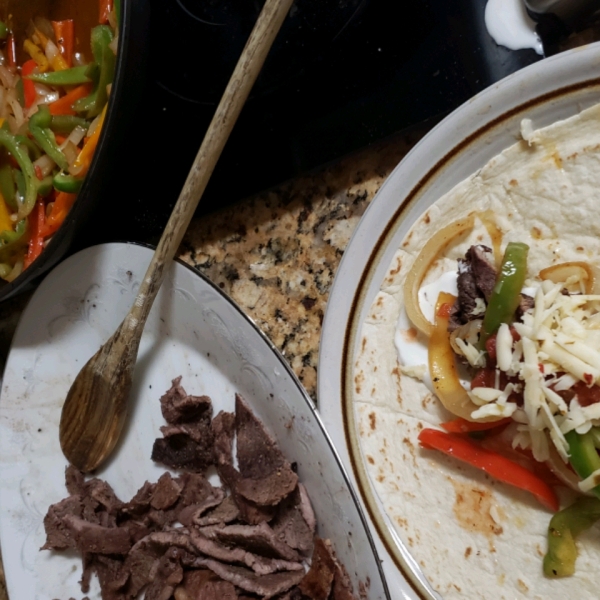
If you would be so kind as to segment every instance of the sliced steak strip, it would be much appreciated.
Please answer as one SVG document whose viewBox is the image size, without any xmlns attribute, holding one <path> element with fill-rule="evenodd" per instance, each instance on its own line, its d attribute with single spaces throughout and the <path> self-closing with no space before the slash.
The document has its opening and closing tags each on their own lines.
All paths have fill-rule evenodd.
<svg viewBox="0 0 600 600">
<path fill-rule="evenodd" d="M 167 509 L 176 503 L 182 491 L 183 487 L 179 482 L 172 478 L 171 474 L 166 471 L 159 479 L 153 491 L 150 504 L 154 509 L 161 510 Z"/>
<path fill-rule="evenodd" d="M 133 545 L 129 533 L 128 529 L 117 527 L 105 527 L 92 523 L 90 523 L 78 517 L 71 515 L 66 515 L 63 519 L 64 524 L 70 529 L 72 537 L 79 551 L 83 553 L 118 554 L 127 554 Z"/>
<path fill-rule="evenodd" d="M 265 521 L 257 525 L 232 524 L 221 527 L 215 526 L 201 528 L 201 533 L 208 539 L 218 541 L 229 546 L 234 546 L 265 557 L 276 558 L 292 561 L 301 561 L 301 557 L 298 552 L 280 540 L 273 529 Z"/>
<path fill-rule="evenodd" d="M 248 567 L 258 574 L 267 574 L 279 571 L 290 570 L 298 571 L 303 569 L 302 563 L 289 561 L 280 559 L 268 558 L 253 553 L 239 547 L 232 546 L 206 538 L 200 531 L 190 530 L 190 540 L 199 552 L 208 557 L 227 563 L 237 563 Z"/>
<path fill-rule="evenodd" d="M 305 553 L 312 552 L 315 529 L 315 520 L 311 505 L 303 486 L 299 484 L 294 492 L 282 502 L 279 508 L 274 520 L 271 525 L 278 538 L 293 548 L 297 549 Z"/>
<path fill-rule="evenodd" d="M 200 527 L 211 525 L 224 524 L 230 523 L 238 519 L 240 515 L 239 510 L 232 496 L 230 495 L 225 497 L 221 503 L 203 516 L 195 514 L 192 519 L 194 524 Z"/>
<path fill-rule="evenodd" d="M 169 426 L 161 428 L 164 437 L 156 439 L 153 446 L 151 457 L 154 461 L 175 469 L 186 469 L 194 472 L 203 473 L 213 463 L 212 436 L 210 425 L 210 421 L 204 421 L 193 428 L 193 438 L 190 434 L 189 427 L 186 431 L 184 426 Z"/>
<path fill-rule="evenodd" d="M 79 496 L 70 496 L 50 506 L 48 511 L 43 520 L 46 536 L 46 543 L 40 548 L 44 550 L 48 549 L 61 550 L 69 548 L 75 548 L 76 544 L 72 530 L 66 524 L 64 520 L 67 516 L 81 517 L 83 511 L 83 507 Z"/>
<path fill-rule="evenodd" d="M 278 503 L 295 489 L 298 479 L 290 464 L 283 456 L 274 438 L 270 435 L 261 421 L 259 421 L 241 395 L 236 394 L 236 403 L 235 422 L 237 438 L 237 455 L 239 470 L 241 477 L 237 484 L 237 490 L 242 496 L 260 506 L 272 506 Z"/>
<path fill-rule="evenodd" d="M 261 522 L 271 520 L 275 513 L 275 507 L 260 507 L 243 497 L 238 491 L 238 485 L 241 475 L 233 465 L 233 442 L 235 434 L 235 416 L 231 413 L 222 411 L 212 420 L 212 427 L 214 434 L 214 460 L 220 477 L 224 484 L 231 490 L 234 501 L 238 508 L 241 519 L 251 524 L 257 524 Z"/>
<path fill-rule="evenodd" d="M 474 245 L 466 252 L 466 257 L 470 264 L 473 275 L 477 288 L 482 294 L 487 303 L 491 297 L 496 281 L 497 275 L 492 249 L 484 245 Z"/>
<path fill-rule="evenodd" d="M 159 560 L 154 573 L 153 578 L 146 590 L 144 596 L 144 600 L 170 600 L 176 587 L 183 579 L 183 569 L 180 563 L 180 552 L 178 548 L 170 548 Z"/>
<path fill-rule="evenodd" d="M 238 596 L 236 592 L 235 587 L 232 583 L 224 581 L 211 571 L 207 569 L 190 571 L 184 573 L 183 581 L 175 590 L 174 594 L 175 600 L 237 600 Z"/>
<path fill-rule="evenodd" d="M 497 273 L 493 260 L 492 250 L 485 245 L 474 245 L 469 248 L 464 259 L 458 259 L 458 276 L 457 280 L 458 294 L 457 299 L 451 310 L 449 325 L 449 330 L 452 331 L 458 327 L 476 318 L 481 318 L 484 313 L 477 310 L 479 304 L 486 303 L 491 296 L 495 284 Z"/>
<path fill-rule="evenodd" d="M 312 600 L 327 600 L 331 592 L 336 571 L 336 562 L 325 543 L 320 537 L 315 540 L 314 550 L 310 569 L 299 584 L 300 591 Z"/>
<path fill-rule="evenodd" d="M 211 399 L 207 396 L 194 396 L 188 395 L 180 384 L 182 377 L 180 376 L 172 380 L 172 386 L 160 399 L 162 413 L 167 423 L 171 424 L 186 423 L 212 417 L 212 406 Z"/>
<path fill-rule="evenodd" d="M 67 490 L 70 495 L 78 495 L 83 493 L 85 481 L 84 474 L 75 467 L 71 465 L 68 465 L 65 471 L 65 483 Z"/>
<path fill-rule="evenodd" d="M 197 558 L 194 563 L 198 566 L 205 566 L 211 570 L 224 580 L 228 581 L 245 591 L 253 593 L 269 598 L 282 593 L 288 590 L 299 583 L 305 575 L 303 571 L 288 571 L 263 575 L 258 575 L 247 568 L 224 564 L 212 559 Z"/>
</svg>

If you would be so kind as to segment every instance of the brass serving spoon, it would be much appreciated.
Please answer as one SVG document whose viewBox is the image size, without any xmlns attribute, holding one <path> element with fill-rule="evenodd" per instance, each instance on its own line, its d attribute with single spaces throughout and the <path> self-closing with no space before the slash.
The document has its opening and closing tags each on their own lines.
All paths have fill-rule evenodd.
<svg viewBox="0 0 600 600">
<path fill-rule="evenodd" d="M 118 329 L 80 371 L 68 392 L 62 411 L 59 432 L 60 444 L 65 457 L 77 468 L 85 472 L 93 471 L 107 458 L 117 443 L 127 418 L 132 378 L 143 328 L 157 293 L 164 279 L 165 269 L 173 259 L 218 159 L 270 48 L 294 0 L 266 0 L 264 5 L 222 97 L 144 277 L 133 305 Z"/>
</svg>

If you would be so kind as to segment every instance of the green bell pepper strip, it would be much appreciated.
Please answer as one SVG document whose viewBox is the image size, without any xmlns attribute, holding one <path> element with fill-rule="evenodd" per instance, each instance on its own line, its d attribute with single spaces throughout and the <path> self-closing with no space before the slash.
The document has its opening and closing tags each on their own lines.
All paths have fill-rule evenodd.
<svg viewBox="0 0 600 600">
<path fill-rule="evenodd" d="M 80 178 L 60 173 L 56 174 L 51 182 L 56 190 L 69 193 L 75 193 L 79 192 L 85 178 L 79 177 Z"/>
<path fill-rule="evenodd" d="M 116 63 L 116 56 L 109 45 L 113 38 L 112 30 L 107 25 L 98 25 L 92 29 L 91 38 L 92 50 L 95 60 L 100 66 L 100 73 L 97 81 L 91 94 L 84 98 L 79 99 L 73 104 L 73 108 L 76 112 L 85 114 L 89 118 L 97 116 L 102 110 L 108 99 L 107 87 L 113 80 Z"/>
<path fill-rule="evenodd" d="M 113 9 L 115 14 L 116 24 L 116 28 L 118 31 L 119 27 L 121 18 L 121 4 L 120 0 L 114 0 L 113 5 Z"/>
<path fill-rule="evenodd" d="M 0 263 L 6 263 L 10 264 L 28 243 L 28 225 L 26 219 L 21 219 L 17 224 L 14 231 L 4 231 L 0 232 Z"/>
<path fill-rule="evenodd" d="M 591 430 L 584 434 L 579 434 L 574 430 L 565 434 L 565 438 L 569 445 L 569 461 L 574 470 L 581 479 L 585 479 L 600 468 L 600 457 L 596 448 L 595 443 L 594 435 Z M 600 484 L 591 490 L 595 495 L 600 497 Z"/>
<path fill-rule="evenodd" d="M 25 108 L 25 97 L 23 83 L 23 79 L 19 78 L 15 85 L 15 87 L 18 103 L 19 103 L 21 107 Z"/>
<path fill-rule="evenodd" d="M 16 186 L 13 174 L 13 170 L 8 162 L 3 162 L 0 166 L 0 192 L 6 203 L 11 209 L 16 210 L 18 209 L 16 198 Z"/>
<path fill-rule="evenodd" d="M 19 206 L 18 215 L 21 219 L 28 215 L 34 207 L 37 196 L 37 182 L 38 182 L 33 164 L 27 153 L 12 134 L 4 129 L 0 128 L 0 145 L 7 149 L 18 163 L 25 182 L 25 191 L 21 205 Z"/>
<path fill-rule="evenodd" d="M 548 548 L 543 560 L 543 570 L 546 577 L 554 578 L 570 576 L 574 573 L 577 550 L 575 539 L 579 534 L 593 526 L 600 517 L 600 499 L 581 496 L 570 506 L 556 513 L 550 521 L 548 529 Z"/>
<path fill-rule="evenodd" d="M 7 38 L 9 33 L 10 32 L 8 27 L 4 21 L 0 21 L 0 40 L 3 40 Z"/>
<path fill-rule="evenodd" d="M 58 71 L 50 71 L 43 73 L 33 73 L 24 77 L 36 83 L 41 83 L 53 86 L 61 86 L 78 85 L 92 81 L 89 75 L 89 65 L 82 65 Z"/>
<path fill-rule="evenodd" d="M 65 135 L 69 134 L 78 126 L 80 126 L 86 130 L 89 128 L 90 123 L 86 120 L 80 117 L 69 115 L 56 115 L 52 117 L 50 128 L 53 132 Z"/>
<path fill-rule="evenodd" d="M 34 161 L 38 159 L 42 154 L 40 149 L 33 140 L 26 136 L 17 134 L 15 137 L 17 141 L 20 145 L 24 146 L 28 152 L 29 157 Z"/>
<path fill-rule="evenodd" d="M 53 176 L 49 175 L 38 182 L 38 195 L 42 197 L 48 196 L 53 189 Z"/>
<path fill-rule="evenodd" d="M 52 121 L 52 116 L 47 105 L 42 104 L 38 106 L 38 111 L 31 116 L 29 120 L 29 129 L 34 138 L 43 150 L 58 166 L 62 170 L 68 170 L 68 162 L 64 154 L 60 149 L 57 143 L 53 132 L 50 128 Z"/>
<path fill-rule="evenodd" d="M 485 313 L 479 341 L 479 345 L 483 348 L 487 339 L 496 332 L 502 323 L 508 323 L 512 321 L 520 300 L 520 295 L 526 276 L 527 257 L 529 246 L 519 242 L 510 242 L 506 247 L 499 274 Z"/>
</svg>

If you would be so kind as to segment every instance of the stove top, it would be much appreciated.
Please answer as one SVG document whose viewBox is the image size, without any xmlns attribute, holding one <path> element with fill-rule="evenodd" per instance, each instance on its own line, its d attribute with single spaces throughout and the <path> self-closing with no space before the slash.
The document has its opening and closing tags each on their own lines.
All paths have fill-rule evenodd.
<svg viewBox="0 0 600 600">
<path fill-rule="evenodd" d="M 541 58 L 532 50 L 511 51 L 494 44 L 484 25 L 485 0 L 418 0 L 411 3 L 411 12 L 400 16 L 387 0 L 296 0 L 219 162 L 197 212 L 205 214 L 339 158 L 389 136 L 443 116 L 481 90 L 514 71 Z M 116 173 L 113 199 L 121 217 L 106 230 L 100 241 L 125 238 L 153 242 L 157 239 L 171 211 L 219 99 L 261 7 L 260 0 L 146 0 L 150 2 L 150 51 L 137 119 L 128 125 L 131 144 L 124 147 L 119 160 L 129 175 L 126 182 Z"/>
</svg>

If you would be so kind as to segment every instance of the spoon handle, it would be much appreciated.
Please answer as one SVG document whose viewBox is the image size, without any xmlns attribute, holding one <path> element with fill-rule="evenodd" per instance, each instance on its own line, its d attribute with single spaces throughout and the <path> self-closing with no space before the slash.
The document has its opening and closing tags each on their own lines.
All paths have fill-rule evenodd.
<svg viewBox="0 0 600 600">
<path fill-rule="evenodd" d="M 136 330 L 140 336 L 156 295 L 162 283 L 166 267 L 173 259 L 233 127 L 256 79 L 271 46 L 294 0 L 266 0 L 218 106 L 201 145 L 150 263 L 139 289 L 138 295 L 123 324 L 124 334 L 128 329 Z"/>
</svg>

